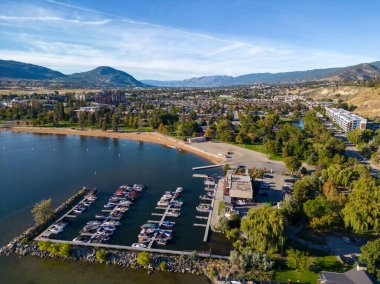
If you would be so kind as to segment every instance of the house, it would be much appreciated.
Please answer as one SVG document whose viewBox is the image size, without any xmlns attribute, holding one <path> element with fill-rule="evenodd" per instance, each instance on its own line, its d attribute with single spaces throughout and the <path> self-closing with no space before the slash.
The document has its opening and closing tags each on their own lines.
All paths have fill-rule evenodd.
<svg viewBox="0 0 380 284">
<path fill-rule="evenodd" d="M 332 272 L 322 271 L 319 276 L 318 280 L 318 284 L 374 284 L 378 283 L 372 276 L 358 266 L 358 267 L 354 268 L 343 273 Z"/>
</svg>

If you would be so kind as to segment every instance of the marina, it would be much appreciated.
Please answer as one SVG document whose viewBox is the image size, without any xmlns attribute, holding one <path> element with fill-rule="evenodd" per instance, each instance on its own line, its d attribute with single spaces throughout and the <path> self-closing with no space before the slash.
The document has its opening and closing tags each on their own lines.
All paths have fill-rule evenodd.
<svg viewBox="0 0 380 284">
<path fill-rule="evenodd" d="M 170 228 L 174 226 L 175 222 L 165 221 L 166 217 L 179 217 L 181 208 L 183 202 L 178 199 L 183 189 L 182 187 L 177 187 L 176 191 L 172 192 L 168 191 L 161 197 L 157 204 L 161 205 L 155 209 L 158 210 L 164 210 L 164 213 L 152 213 L 152 216 L 160 216 L 161 218 L 157 223 L 157 221 L 150 223 L 149 221 L 140 227 L 142 228 L 138 237 L 138 243 L 135 243 L 133 246 L 137 247 L 142 244 L 147 243 L 146 247 L 150 250 L 155 242 L 160 245 L 166 245 L 168 241 L 172 240 L 172 230 L 165 230 L 161 228 L 163 227 Z M 163 204 L 166 204 L 166 207 L 163 207 Z"/>
</svg>

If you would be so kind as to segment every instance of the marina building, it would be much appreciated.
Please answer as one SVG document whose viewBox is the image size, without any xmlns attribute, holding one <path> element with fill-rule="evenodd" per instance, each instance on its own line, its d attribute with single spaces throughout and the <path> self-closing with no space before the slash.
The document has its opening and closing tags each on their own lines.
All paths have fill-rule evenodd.
<svg viewBox="0 0 380 284">
<path fill-rule="evenodd" d="M 230 170 L 227 172 L 226 179 L 226 186 L 228 190 L 228 194 L 231 202 L 242 199 L 252 201 L 253 199 L 253 190 L 251 178 L 248 173 L 248 170 L 246 169 L 244 174 L 237 174 L 234 170 Z"/>
<path fill-rule="evenodd" d="M 326 114 L 332 121 L 340 126 L 345 132 L 349 132 L 355 129 L 358 129 L 365 130 L 367 125 L 367 119 L 343 109 L 331 108 L 326 107 L 325 110 L 326 110 Z"/>
</svg>

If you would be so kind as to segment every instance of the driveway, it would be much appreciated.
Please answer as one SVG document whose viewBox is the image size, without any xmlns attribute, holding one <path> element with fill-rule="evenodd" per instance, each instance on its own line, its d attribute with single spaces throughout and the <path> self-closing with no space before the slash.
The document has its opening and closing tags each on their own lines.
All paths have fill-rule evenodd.
<svg viewBox="0 0 380 284">
<path fill-rule="evenodd" d="M 361 254 L 360 247 L 356 245 L 352 244 L 346 244 L 341 237 L 326 236 L 325 238 L 330 249 L 331 253 L 332 253 L 336 255 L 342 255 L 357 254 Z"/>
</svg>

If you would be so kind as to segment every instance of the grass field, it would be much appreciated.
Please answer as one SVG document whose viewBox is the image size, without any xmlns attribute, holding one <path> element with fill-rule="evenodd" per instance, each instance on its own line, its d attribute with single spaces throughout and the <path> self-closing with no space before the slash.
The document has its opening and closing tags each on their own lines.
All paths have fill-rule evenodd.
<svg viewBox="0 0 380 284">
<path fill-rule="evenodd" d="M 317 283 L 318 276 L 319 272 L 324 271 L 343 272 L 349 268 L 344 266 L 337 260 L 336 256 L 330 255 L 329 256 L 309 257 L 310 262 L 312 264 L 309 270 L 302 271 L 288 270 L 286 269 L 275 271 L 274 279 L 280 281 L 288 282 L 289 280 L 295 282 L 308 282 L 313 284 Z"/>
</svg>

